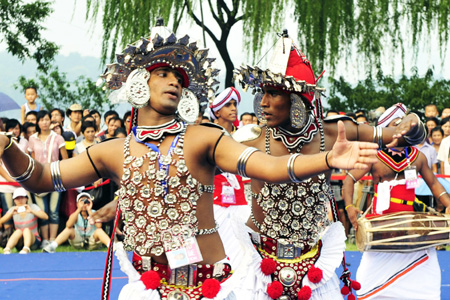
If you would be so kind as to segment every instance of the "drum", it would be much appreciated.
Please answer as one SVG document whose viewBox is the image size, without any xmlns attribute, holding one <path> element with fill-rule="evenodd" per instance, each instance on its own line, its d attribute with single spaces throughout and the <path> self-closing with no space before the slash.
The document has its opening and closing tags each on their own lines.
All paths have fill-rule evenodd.
<svg viewBox="0 0 450 300">
<path fill-rule="evenodd" d="M 358 229 L 356 233 L 356 243 L 358 248 L 361 252 L 366 251 L 391 252 L 410 252 L 444 244 L 450 243 L 450 215 L 441 214 L 435 215 L 430 213 L 416 212 L 398 212 L 382 215 L 363 217 L 358 220 Z"/>
</svg>

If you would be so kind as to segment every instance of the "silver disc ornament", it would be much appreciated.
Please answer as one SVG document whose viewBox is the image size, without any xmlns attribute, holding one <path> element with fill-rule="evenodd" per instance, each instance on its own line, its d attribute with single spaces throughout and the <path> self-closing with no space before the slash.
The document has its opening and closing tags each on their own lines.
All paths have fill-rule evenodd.
<svg viewBox="0 0 450 300">
<path fill-rule="evenodd" d="M 305 104 L 300 96 L 296 95 L 298 94 L 291 93 L 290 95 L 291 103 L 290 118 L 292 127 L 297 128 L 303 128 L 305 125 L 307 121 L 307 112 Z"/>
<path fill-rule="evenodd" d="M 194 124 L 199 114 L 199 104 L 197 98 L 193 92 L 186 88 L 183 88 L 182 91 L 181 99 L 180 100 L 177 108 L 177 112 L 180 118 L 187 123 Z"/>
<path fill-rule="evenodd" d="M 254 112 L 257 117 L 257 118 L 261 124 L 265 124 L 267 122 L 264 116 L 263 115 L 263 110 L 261 106 L 261 102 L 264 95 L 264 93 L 258 92 L 255 95 L 253 103 L 253 106 Z"/>
<path fill-rule="evenodd" d="M 126 82 L 126 98 L 129 103 L 135 108 L 141 108 L 147 105 L 149 101 L 150 97 L 150 90 L 148 84 L 150 77 L 150 73 L 146 69 L 140 68 L 132 71 L 129 75 Z"/>
</svg>

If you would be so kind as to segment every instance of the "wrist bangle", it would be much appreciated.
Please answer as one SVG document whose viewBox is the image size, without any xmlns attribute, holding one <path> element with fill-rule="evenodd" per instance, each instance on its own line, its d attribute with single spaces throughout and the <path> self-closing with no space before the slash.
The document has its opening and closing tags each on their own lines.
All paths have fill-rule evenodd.
<svg viewBox="0 0 450 300">
<path fill-rule="evenodd" d="M 351 177 L 355 184 L 357 181 L 353 175 L 349 172 L 346 172 L 347 176 Z"/>
<path fill-rule="evenodd" d="M 328 154 L 332 151 L 328 151 L 325 157 L 325 161 L 327 166 L 329 169 L 333 169 L 334 168 L 330 167 L 328 160 Z"/>
<path fill-rule="evenodd" d="M 0 134 L 4 135 L 9 138 L 9 143 L 4 149 L 4 151 L 10 148 L 13 143 L 13 136 L 12 132 L 0 132 Z"/>
<path fill-rule="evenodd" d="M 445 195 L 443 194 L 449 194 L 445 191 L 443 192 L 439 195 L 437 199 L 440 200 L 441 196 Z"/>
<path fill-rule="evenodd" d="M 348 204 L 350 205 L 345 206 L 345 210 L 346 212 L 348 208 L 351 207 L 356 207 L 352 204 Z"/>
</svg>

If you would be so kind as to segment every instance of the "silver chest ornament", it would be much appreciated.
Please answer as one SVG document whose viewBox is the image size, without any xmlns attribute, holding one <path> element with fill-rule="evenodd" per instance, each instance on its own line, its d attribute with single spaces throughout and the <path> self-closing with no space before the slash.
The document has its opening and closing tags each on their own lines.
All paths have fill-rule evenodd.
<svg viewBox="0 0 450 300">
<path fill-rule="evenodd" d="M 297 275 L 294 269 L 290 267 L 284 267 L 279 271 L 279 275 L 278 276 L 281 283 L 285 286 L 293 286 L 295 283 L 297 279 Z"/>
<path fill-rule="evenodd" d="M 190 296 L 189 298 L 188 295 L 183 292 L 179 291 L 175 290 L 177 291 L 171 291 L 167 296 L 167 300 L 190 300 Z"/>
</svg>

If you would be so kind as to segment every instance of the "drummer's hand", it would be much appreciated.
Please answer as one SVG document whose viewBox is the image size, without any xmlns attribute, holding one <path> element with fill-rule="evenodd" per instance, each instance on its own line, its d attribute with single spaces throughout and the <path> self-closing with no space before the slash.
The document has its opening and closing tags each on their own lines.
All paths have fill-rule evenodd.
<svg viewBox="0 0 450 300">
<path fill-rule="evenodd" d="M 113 200 L 115 201 L 112 201 L 98 210 L 88 217 L 88 218 L 90 225 L 94 225 L 96 223 L 102 223 L 110 221 L 114 219 L 116 210 L 117 203 L 117 199 Z"/>
<path fill-rule="evenodd" d="M 406 135 L 417 126 L 419 120 L 418 120 L 416 115 L 412 114 L 408 114 L 405 118 L 403 118 L 401 122 L 395 127 L 395 131 L 391 138 L 393 138 L 391 142 L 390 143 L 385 146 L 387 147 L 394 147 L 398 145 L 398 139 Z"/>
<path fill-rule="evenodd" d="M 450 206 L 448 206 L 445 210 L 445 214 L 450 214 Z"/>
<path fill-rule="evenodd" d="M 350 221 L 355 231 L 357 230 L 358 226 L 357 220 L 357 216 L 358 214 L 362 214 L 363 212 L 356 207 L 354 206 L 349 206 L 347 209 L 347 214 Z"/>
</svg>

